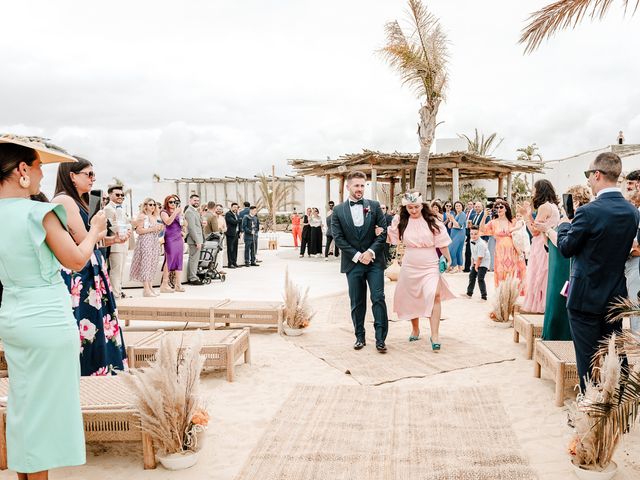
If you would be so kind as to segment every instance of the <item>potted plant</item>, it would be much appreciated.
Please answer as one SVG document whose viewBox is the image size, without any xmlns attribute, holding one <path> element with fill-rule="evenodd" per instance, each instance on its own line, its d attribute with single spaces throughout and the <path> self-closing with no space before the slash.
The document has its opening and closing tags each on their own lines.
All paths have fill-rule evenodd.
<svg viewBox="0 0 640 480">
<path fill-rule="evenodd" d="M 618 335 L 614 334 L 599 351 L 595 358 L 595 363 L 599 365 L 599 379 L 595 381 L 591 380 L 587 382 L 584 394 L 579 394 L 571 409 L 570 415 L 575 431 L 569 446 L 569 452 L 575 473 L 580 479 L 610 479 L 616 474 L 617 466 L 612 458 L 622 436 L 630 431 L 631 427 L 636 423 L 640 409 L 640 373 L 637 369 L 626 372 L 622 369 L 618 350 L 623 347 L 626 353 L 640 353 L 640 337 L 628 332 Z"/>
<path fill-rule="evenodd" d="M 207 429 L 209 417 L 204 403 L 199 395 L 200 374 L 203 362 L 200 352 L 202 342 L 197 334 L 190 345 L 178 345 L 170 336 L 162 339 L 155 361 L 145 370 L 124 375 L 125 379 L 135 394 L 142 429 L 152 438 L 159 462 L 167 469 L 174 470 L 189 468 L 197 462 L 199 452 L 202 446 L 201 434 Z"/>
<path fill-rule="evenodd" d="M 511 321 L 519 294 L 519 281 L 511 276 L 509 276 L 499 284 L 496 294 L 493 311 L 489 315 L 491 320 L 497 325 L 507 328 L 512 325 Z"/>
<path fill-rule="evenodd" d="M 298 285 L 294 284 L 291 280 L 287 269 L 285 273 L 284 306 L 284 319 L 285 323 L 284 328 L 285 333 L 289 336 L 298 336 L 303 333 L 303 329 L 308 326 L 314 314 L 312 313 L 308 304 L 308 288 L 302 293 Z"/>
</svg>

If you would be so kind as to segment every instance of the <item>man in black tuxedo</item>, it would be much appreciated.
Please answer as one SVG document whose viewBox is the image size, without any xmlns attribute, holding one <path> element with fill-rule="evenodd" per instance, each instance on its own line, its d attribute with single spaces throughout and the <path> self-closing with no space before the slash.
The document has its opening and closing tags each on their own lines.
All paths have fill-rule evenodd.
<svg viewBox="0 0 640 480">
<path fill-rule="evenodd" d="M 386 240 L 386 220 L 378 202 L 364 199 L 366 177 L 364 173 L 356 171 L 349 174 L 347 178 L 347 187 L 350 194 L 348 200 L 335 207 L 331 219 L 332 231 L 335 243 L 341 251 L 341 272 L 347 275 L 352 320 L 356 338 L 354 349 L 359 350 L 366 345 L 364 324 L 366 311 L 367 283 L 369 287 L 371 297 L 377 350 L 385 354 L 387 350 L 385 343 L 388 329 L 388 319 L 384 291 L 384 271 L 385 267 L 384 248 Z M 376 225 L 384 230 L 379 236 L 375 234 Z"/>
<path fill-rule="evenodd" d="M 561 221 L 557 234 L 557 246 L 563 256 L 572 260 L 567 307 L 575 350 L 581 389 L 585 390 L 585 376 L 591 376 L 591 362 L 601 340 L 615 332 L 620 332 L 622 327 L 621 321 L 611 323 L 606 320 L 611 303 L 620 297 L 626 297 L 625 264 L 637 232 L 640 214 L 622 195 L 617 183 L 622 167 L 620 158 L 611 151 L 597 156 L 584 173 L 593 192 L 597 198 L 588 204 L 580 206 L 571 222 L 566 218 Z M 553 235 L 551 228 L 547 233 Z"/>
<path fill-rule="evenodd" d="M 227 261 L 228 268 L 238 268 L 237 262 L 238 244 L 240 221 L 238 215 L 238 210 L 239 206 L 235 201 L 231 205 L 230 210 L 225 213 L 225 220 L 227 227 L 227 229 L 225 233 L 227 242 Z"/>
</svg>

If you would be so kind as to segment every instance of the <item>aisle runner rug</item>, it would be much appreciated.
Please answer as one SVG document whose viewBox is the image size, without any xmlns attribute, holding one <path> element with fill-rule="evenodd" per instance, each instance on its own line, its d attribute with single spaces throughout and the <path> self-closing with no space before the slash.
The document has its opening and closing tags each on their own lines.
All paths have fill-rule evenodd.
<svg viewBox="0 0 640 480">
<path fill-rule="evenodd" d="M 444 372 L 513 360 L 513 358 L 468 344 L 451 337 L 441 337 L 442 349 L 437 353 L 432 352 L 428 338 L 415 342 L 408 342 L 406 338 L 387 340 L 388 354 L 382 354 L 376 351 L 374 339 L 368 339 L 367 346 L 358 351 L 352 349 L 353 338 L 344 336 L 344 342 L 336 343 L 335 337 L 331 339 L 331 343 L 307 344 L 301 338 L 296 344 L 340 371 L 352 375 L 357 382 L 363 385 L 378 385 L 406 378 L 419 378 Z"/>
<path fill-rule="evenodd" d="M 350 479 L 386 480 L 532 480 L 537 478 L 520 452 L 517 440 L 510 426 L 503 406 L 494 389 L 463 388 L 446 390 L 438 389 L 403 391 L 393 388 L 384 389 L 358 386 L 318 387 L 305 386 L 296 388 L 276 416 L 252 453 L 236 480 L 345 480 Z"/>
</svg>

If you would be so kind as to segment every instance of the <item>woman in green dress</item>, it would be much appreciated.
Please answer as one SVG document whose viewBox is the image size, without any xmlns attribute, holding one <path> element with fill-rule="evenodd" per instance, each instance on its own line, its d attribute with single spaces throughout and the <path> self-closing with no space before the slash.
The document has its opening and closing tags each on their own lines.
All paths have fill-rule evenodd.
<svg viewBox="0 0 640 480">
<path fill-rule="evenodd" d="M 572 340 L 566 305 L 565 286 L 570 277 L 570 260 L 562 256 L 556 246 L 557 232 L 553 227 L 545 231 L 548 238 L 547 244 L 549 252 L 549 260 L 548 279 L 542 336 L 542 340 Z M 570 188 L 567 193 L 571 194 L 574 210 L 591 200 L 591 193 L 587 187 L 577 185 Z M 533 226 L 540 226 L 538 223 Z"/>
<path fill-rule="evenodd" d="M 75 160 L 64 152 L 38 138 L 3 135 L 0 139 L 0 215 L 3 220 L 3 231 L 0 237 L 0 280 L 4 287 L 2 303 L 0 307 L 0 332 L 8 365 L 9 383 L 6 418 L 6 430 L 8 467 L 17 472 L 20 480 L 40 480 L 48 478 L 48 469 L 85 464 L 85 450 L 80 398 L 79 331 L 72 313 L 71 298 L 60 274 L 61 265 L 73 269 L 81 269 L 93 253 L 94 244 L 106 234 L 106 221 L 103 213 L 97 214 L 92 221 L 91 230 L 83 242 L 77 246 L 65 228 L 66 218 L 63 206 L 33 201 L 28 197 L 39 192 L 42 175 L 41 164 Z"/>
</svg>

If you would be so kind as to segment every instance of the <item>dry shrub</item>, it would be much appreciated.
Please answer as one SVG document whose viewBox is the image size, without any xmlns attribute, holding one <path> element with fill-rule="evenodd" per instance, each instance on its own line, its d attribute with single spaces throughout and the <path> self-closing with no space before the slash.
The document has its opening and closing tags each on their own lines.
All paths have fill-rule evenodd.
<svg viewBox="0 0 640 480">
<path fill-rule="evenodd" d="M 200 354 L 201 344 L 200 335 L 195 335 L 193 341 L 184 348 L 170 337 L 163 338 L 158 351 L 156 361 L 142 371 L 123 374 L 124 379 L 135 394 L 142 429 L 151 437 L 159 455 L 200 450 L 197 441 L 197 433 L 207 427 L 202 418 L 208 419 L 205 406 L 199 395 L 200 376 L 203 360 Z"/>
<path fill-rule="evenodd" d="M 499 284 L 494 302 L 494 310 L 490 313 L 490 318 L 497 323 L 504 323 L 509 322 L 519 296 L 519 281 L 511 276 L 507 276 L 507 278 Z"/>
<path fill-rule="evenodd" d="M 284 317 L 286 324 L 289 328 L 306 328 L 309 324 L 314 314 L 311 310 L 308 301 L 308 288 L 302 293 L 298 285 L 294 284 L 291 280 L 287 269 L 285 272 L 284 307 Z"/>
</svg>

